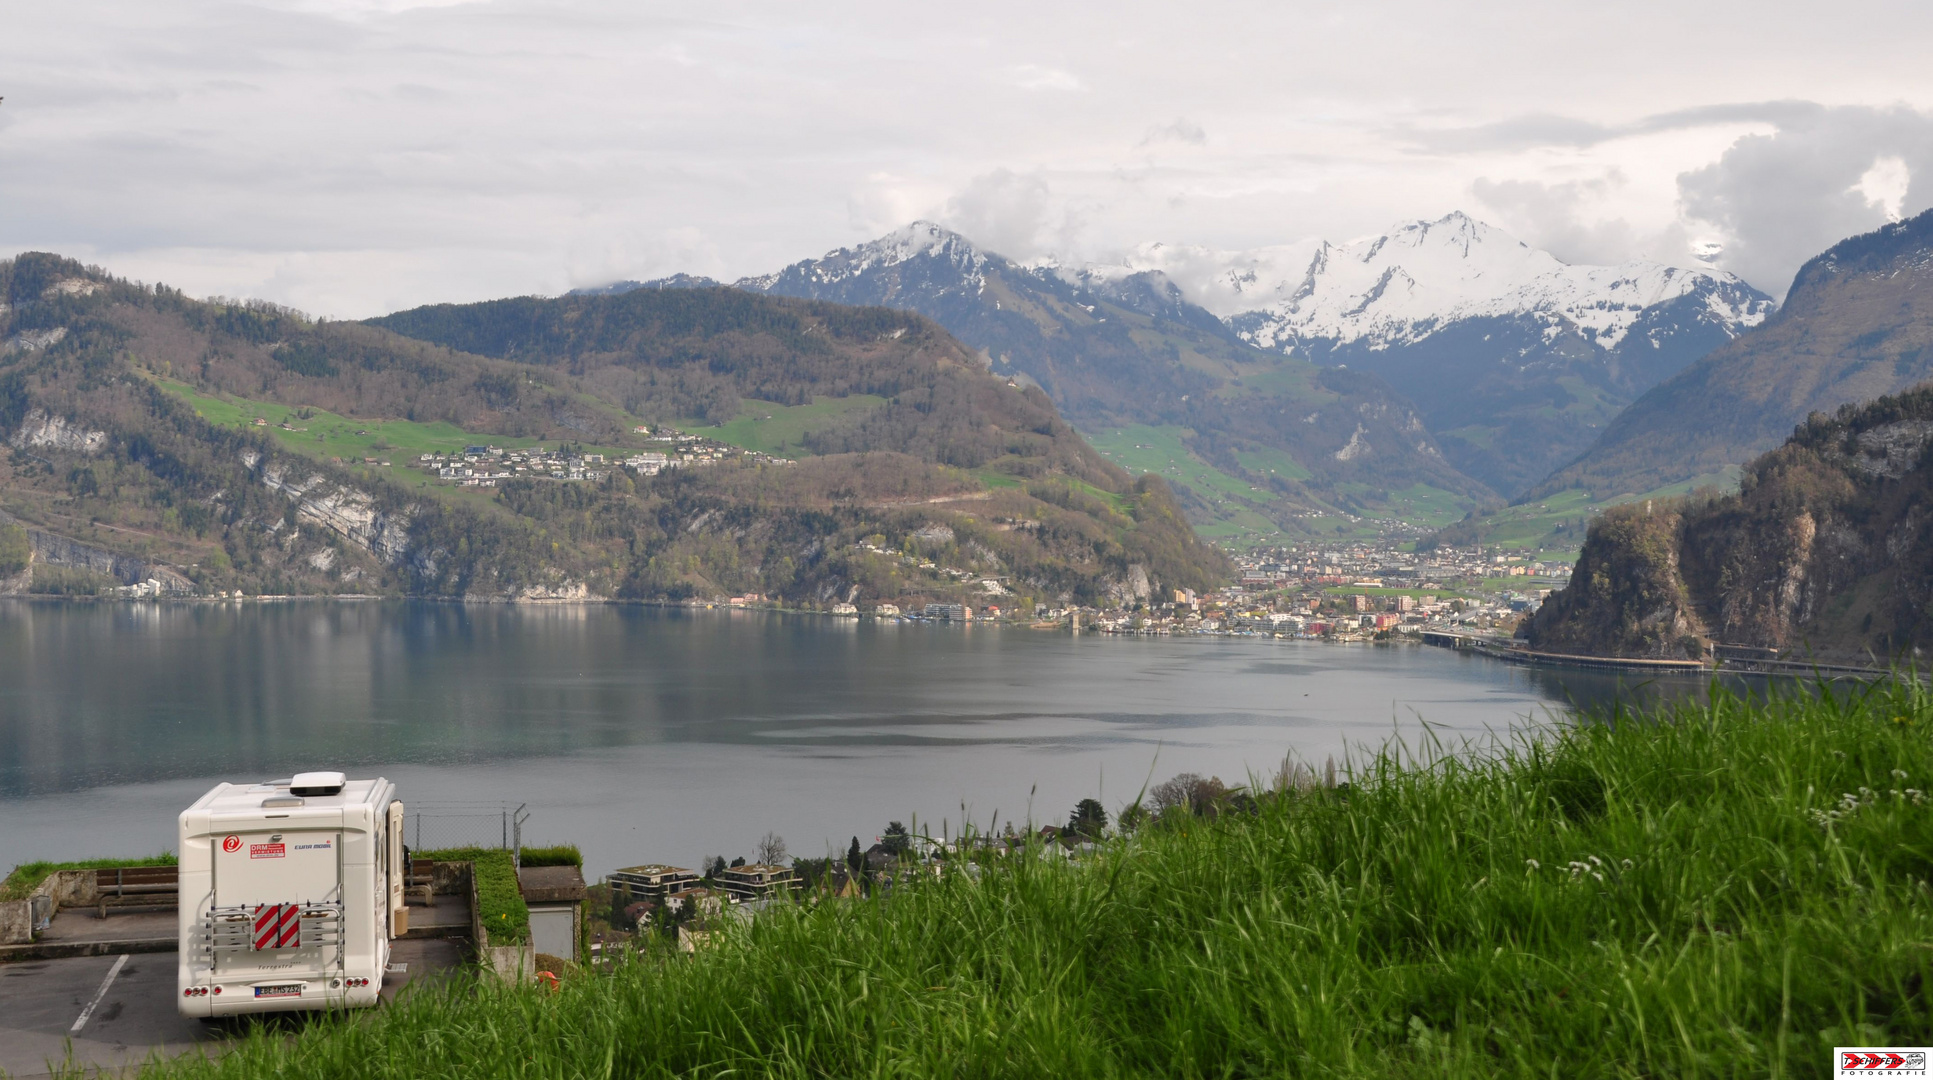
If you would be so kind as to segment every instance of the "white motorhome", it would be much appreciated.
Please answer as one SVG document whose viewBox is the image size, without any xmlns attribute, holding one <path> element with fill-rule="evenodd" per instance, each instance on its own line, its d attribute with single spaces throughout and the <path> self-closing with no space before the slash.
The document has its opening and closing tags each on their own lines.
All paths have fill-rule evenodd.
<svg viewBox="0 0 1933 1080">
<path fill-rule="evenodd" d="M 341 772 L 312 772 L 266 784 L 218 784 L 179 816 L 180 890 L 177 1002 L 183 1016 L 206 1017 L 289 1010 L 375 1005 L 388 964 L 391 938 L 405 933 L 403 811 L 394 785 L 384 779 L 348 781 Z"/>
</svg>

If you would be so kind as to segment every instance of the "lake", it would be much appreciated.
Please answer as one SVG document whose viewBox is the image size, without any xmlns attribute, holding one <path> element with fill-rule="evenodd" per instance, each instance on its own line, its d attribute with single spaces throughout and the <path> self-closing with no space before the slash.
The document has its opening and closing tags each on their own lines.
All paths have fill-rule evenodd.
<svg viewBox="0 0 1933 1080">
<path fill-rule="evenodd" d="M 1600 673 L 1526 669 L 1437 649 L 1211 637 L 1135 638 L 999 627 L 880 623 L 766 612 L 592 605 L 490 606 L 408 602 L 64 603 L 0 600 L 0 863 L 149 853 L 173 847 L 175 815 L 218 780 L 264 780 L 318 768 L 397 780 L 424 847 L 500 839 L 503 804 L 526 807 L 525 843 L 577 842 L 592 874 L 646 861 L 695 866 L 707 855 L 748 856 L 767 831 L 784 837 L 794 857 L 872 841 L 891 819 L 955 831 L 961 822 L 1064 822 L 1075 801 L 1095 795 L 1113 812 L 1146 785 L 1188 770 L 1234 783 L 1275 773 L 1289 752 L 1320 767 L 1394 738 L 1477 739 L 1561 717 L 1568 701 L 1701 692 L 1698 679 L 1631 689 Z"/>
</svg>

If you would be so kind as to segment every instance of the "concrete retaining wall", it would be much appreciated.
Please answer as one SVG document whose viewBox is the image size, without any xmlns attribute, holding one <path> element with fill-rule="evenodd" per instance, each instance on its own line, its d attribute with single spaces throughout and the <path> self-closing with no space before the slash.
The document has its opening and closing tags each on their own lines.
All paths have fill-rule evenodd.
<svg viewBox="0 0 1933 1080">
<path fill-rule="evenodd" d="M 0 945 L 29 944 L 38 928 L 36 914 L 42 919 L 50 918 L 58 908 L 86 906 L 97 903 L 96 870 L 69 870 L 51 873 L 26 899 L 0 903 Z"/>
</svg>

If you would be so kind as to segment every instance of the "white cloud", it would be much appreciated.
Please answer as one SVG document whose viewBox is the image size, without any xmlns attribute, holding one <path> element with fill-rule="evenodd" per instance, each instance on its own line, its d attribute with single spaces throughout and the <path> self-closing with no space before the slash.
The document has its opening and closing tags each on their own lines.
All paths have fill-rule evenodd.
<svg viewBox="0 0 1933 1080">
<path fill-rule="evenodd" d="M 1015 86 L 1028 90 L 1079 91 L 1087 89 L 1078 77 L 1067 71 L 1035 64 L 1022 64 L 1004 70 L 1004 80 Z"/>
<path fill-rule="evenodd" d="M 1923 181 L 1933 163 L 1933 114 L 1902 106 L 1882 108 L 1843 106 L 1815 109 L 1780 125 L 1774 132 L 1741 137 L 1714 162 L 1686 172 L 1678 181 L 1685 218 L 1715 230 L 1725 247 L 1718 262 L 1775 295 L 1782 295 L 1801 263 L 1844 237 L 1874 229 L 1901 215 L 1918 213 L 1933 204 L 1933 188 Z"/>
<path fill-rule="evenodd" d="M 1895 154 L 1878 157 L 1853 187 L 1870 205 L 1884 213 L 1889 220 L 1898 221 L 1903 215 L 1902 209 L 1910 187 L 1911 171 L 1904 160 Z"/>
<path fill-rule="evenodd" d="M 1844 0 L 1828 18 L 1789 0 L 1632 0 L 1618 12 L 1521 0 L 1453 6 L 1410 0 L 1319 15 L 1296 3 L 1231 2 L 1205 10 L 1139 0 L 934 7 L 862 0 L 831 8 L 644 0 L 498 0 L 444 5 L 401 0 L 0 0 L 0 253 L 54 249 L 199 291 L 262 296 L 323 314 L 358 317 L 408 303 L 562 289 L 591 276 L 633 277 L 681 269 L 727 277 L 763 271 L 883 232 L 913 216 L 941 216 L 1020 256 L 1054 248 L 1127 249 L 1149 239 L 1236 249 L 1379 231 L 1396 221 L 1470 208 L 1576 257 L 1612 258 L 1698 237 L 1724 243 L 1726 261 L 1764 287 L 1834 238 L 1928 203 L 1921 109 L 1933 106 L 1933 5 Z M 1905 171 L 1871 173 L 1887 157 Z"/>
</svg>

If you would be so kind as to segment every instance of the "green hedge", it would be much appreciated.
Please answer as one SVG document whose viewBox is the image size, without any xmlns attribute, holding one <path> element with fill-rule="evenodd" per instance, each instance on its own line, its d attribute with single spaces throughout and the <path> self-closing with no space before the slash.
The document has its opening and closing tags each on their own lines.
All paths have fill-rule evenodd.
<svg viewBox="0 0 1933 1080">
<path fill-rule="evenodd" d="M 474 866 L 479 914 L 491 945 L 499 946 L 523 944 L 529 942 L 529 911 L 522 898 L 511 853 L 502 849 L 461 848 L 414 852 L 414 858 L 433 861 L 471 862 Z"/>
<path fill-rule="evenodd" d="M 177 856 L 169 851 L 154 856 L 135 858 L 108 858 L 63 862 L 38 861 L 18 864 L 0 885 L 0 901 L 11 901 L 25 899 L 47 878 L 57 871 L 168 865 L 178 865 Z"/>
<path fill-rule="evenodd" d="M 566 844 L 546 847 L 524 847 L 520 853 L 521 865 L 525 867 L 568 866 L 583 867 L 583 858 L 580 851 L 575 845 Z"/>
</svg>

